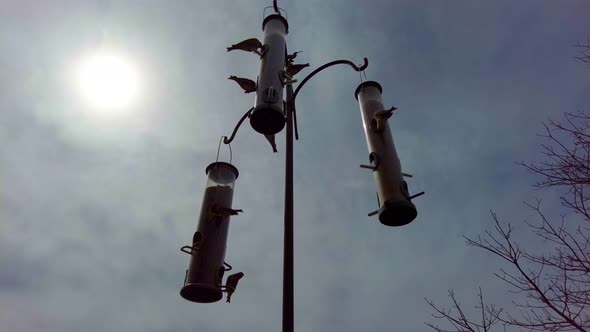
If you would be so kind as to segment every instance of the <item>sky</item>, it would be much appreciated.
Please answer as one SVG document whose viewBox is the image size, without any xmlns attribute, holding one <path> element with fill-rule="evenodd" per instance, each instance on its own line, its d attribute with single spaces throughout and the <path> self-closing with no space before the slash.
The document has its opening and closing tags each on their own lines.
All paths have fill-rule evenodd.
<svg viewBox="0 0 590 332">
<path fill-rule="evenodd" d="M 242 52 L 226 53 L 225 47 L 252 36 L 262 39 L 263 8 L 272 1 L 56 1 L 4 0 L 0 2 L 0 266 L 0 330 L 13 332 L 56 331 L 277 331 L 281 325 L 282 231 L 284 171 L 284 133 L 277 137 L 279 153 L 274 155 L 266 140 L 245 122 L 232 145 L 232 162 L 239 170 L 233 206 L 245 212 L 231 219 L 226 261 L 245 275 L 230 303 L 194 304 L 178 296 L 190 258 L 178 249 L 192 241 L 206 181 L 205 167 L 216 159 L 219 137 L 227 135 L 255 99 L 226 78 L 231 75 L 256 78 L 259 62 L 255 55 Z M 415 201 L 419 216 L 411 225 L 388 228 L 366 214 L 376 208 L 374 180 L 370 172 L 357 167 L 369 158 L 354 92 L 362 78 L 347 66 L 330 68 L 310 81 L 297 97 L 300 140 L 295 145 L 295 327 L 297 331 L 426 331 L 431 312 L 423 298 L 448 304 L 447 290 L 452 288 L 466 306 L 475 303 L 478 286 L 492 303 L 509 304 L 511 296 L 492 273 L 501 266 L 491 255 L 466 247 L 462 235 L 476 235 L 491 226 L 490 209 L 522 230 L 522 220 L 532 215 L 521 202 L 540 196 L 549 212 L 558 209 L 554 194 L 532 190 L 533 177 L 513 162 L 539 160 L 541 122 L 590 107 L 590 76 L 587 68 L 576 62 L 574 44 L 590 35 L 587 17 L 590 7 L 587 1 L 420 1 L 278 0 L 289 19 L 288 49 L 302 52 L 297 58 L 312 65 L 297 78 L 328 61 L 344 58 L 360 64 L 364 56 L 369 59 L 366 77 L 383 85 L 383 105 L 399 107 L 389 122 L 403 170 L 415 176 L 409 182 L 410 193 L 427 192 Z M 107 49 L 124 55 L 136 67 L 140 77 L 140 92 L 134 104 L 118 112 L 104 112 L 82 102 L 72 75 L 83 56 Z M 223 146 L 219 158 L 227 162 L 229 151 Z"/>
</svg>

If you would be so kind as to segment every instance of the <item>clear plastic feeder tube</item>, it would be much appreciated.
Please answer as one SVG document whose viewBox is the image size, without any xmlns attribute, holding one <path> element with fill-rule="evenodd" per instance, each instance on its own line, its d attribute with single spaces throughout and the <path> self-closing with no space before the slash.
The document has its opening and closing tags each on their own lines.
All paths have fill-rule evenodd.
<svg viewBox="0 0 590 332">
<path fill-rule="evenodd" d="M 222 298 L 222 278 L 225 271 L 224 263 L 230 216 L 232 204 L 234 183 L 239 174 L 237 168 L 226 162 L 216 162 L 211 164 L 206 168 L 207 182 L 198 223 L 197 231 L 193 234 L 190 264 L 186 274 L 185 281 L 180 293 L 182 297 L 190 301 L 203 303 L 216 302 Z"/>
<path fill-rule="evenodd" d="M 283 112 L 283 92 L 284 90 L 282 73 L 285 65 L 286 47 L 286 36 L 288 32 L 288 24 L 286 18 L 276 13 L 265 18 L 263 22 L 264 40 L 263 44 L 265 49 L 264 54 L 261 58 L 260 70 L 258 78 L 256 96 L 255 107 L 250 116 L 250 122 L 252 126 L 257 132 L 268 135 L 275 134 L 281 131 L 285 124 L 285 116 Z"/>
<path fill-rule="evenodd" d="M 368 81 L 360 84 L 356 89 L 355 96 L 359 103 L 363 122 L 363 126 L 369 151 L 369 161 L 376 166 L 373 172 L 380 204 L 379 219 L 382 224 L 389 226 L 399 226 L 407 224 L 414 220 L 417 214 L 416 208 L 409 198 L 407 184 L 402 177 L 401 165 L 395 147 L 391 132 L 386 118 L 379 118 L 384 112 L 384 107 L 382 101 L 382 88 L 378 82 Z"/>
</svg>

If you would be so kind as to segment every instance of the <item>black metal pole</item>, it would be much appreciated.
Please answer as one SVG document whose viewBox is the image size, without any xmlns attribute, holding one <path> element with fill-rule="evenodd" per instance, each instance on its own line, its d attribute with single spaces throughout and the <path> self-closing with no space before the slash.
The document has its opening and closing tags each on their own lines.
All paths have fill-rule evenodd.
<svg viewBox="0 0 590 332">
<path fill-rule="evenodd" d="M 285 199 L 284 222 L 284 250 L 283 273 L 283 332 L 294 332 L 294 270 L 293 221 L 294 217 L 293 212 L 293 114 L 294 108 L 293 89 L 291 84 L 286 85 L 286 122 L 286 160 L 285 183 Z"/>
</svg>

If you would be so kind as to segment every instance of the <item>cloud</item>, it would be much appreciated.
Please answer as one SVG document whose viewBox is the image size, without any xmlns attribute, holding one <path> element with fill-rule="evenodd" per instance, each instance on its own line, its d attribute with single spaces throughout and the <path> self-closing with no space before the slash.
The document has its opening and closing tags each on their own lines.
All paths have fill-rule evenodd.
<svg viewBox="0 0 590 332">
<path fill-rule="evenodd" d="M 233 204 L 246 212 L 231 219 L 226 261 L 246 274 L 230 304 L 199 305 L 186 302 L 178 295 L 189 259 L 178 249 L 189 242 L 195 228 L 205 183 L 205 167 L 215 159 L 219 137 L 230 133 L 237 120 L 255 102 L 225 79 L 232 74 L 254 78 L 259 70 L 255 55 L 226 53 L 225 46 L 248 37 L 261 37 L 260 25 L 262 4 L 218 2 L 126 2 L 103 6 L 88 2 L 48 8 L 41 13 L 33 6 L 3 4 L 0 41 L 6 50 L 0 56 L 5 79 L 0 82 L 0 307 L 4 315 L 0 327 L 12 331 L 97 331 L 266 330 L 280 327 L 281 301 L 284 137 L 278 136 L 279 155 L 273 155 L 265 140 L 245 123 L 232 146 L 234 163 L 240 171 Z M 373 1 L 369 3 L 321 1 L 280 4 L 288 10 L 290 27 L 289 50 L 304 50 L 300 59 L 315 66 L 342 57 L 359 63 L 369 56 L 368 78 L 382 83 L 384 104 L 399 106 L 390 123 L 403 168 L 416 176 L 409 183 L 411 192 L 427 191 L 416 203 L 419 213 L 417 221 L 403 228 L 387 228 L 366 214 L 376 206 L 372 175 L 357 166 L 367 161 L 367 150 L 354 91 L 361 78 L 347 67 L 333 68 L 313 79 L 297 99 L 300 139 L 295 146 L 295 246 L 296 326 L 299 331 L 327 329 L 381 331 L 392 330 L 421 331 L 428 314 L 423 297 L 442 299 L 448 287 L 469 298 L 482 283 L 499 302 L 508 301 L 499 285 L 489 279 L 496 262 L 465 247 L 460 234 L 476 234 L 489 222 L 489 208 L 501 210 L 506 219 L 517 221 L 527 214 L 519 203 L 530 196 L 530 178 L 511 161 L 537 158 L 539 122 L 583 104 L 588 79 L 572 61 L 568 45 L 588 33 L 578 3 L 551 5 L 499 3 L 480 5 Z M 143 105 L 128 115 L 100 123 L 75 100 L 64 76 L 69 62 L 102 42 L 133 55 L 142 66 L 147 82 Z M 229 157 L 224 147 L 222 161 Z"/>
</svg>

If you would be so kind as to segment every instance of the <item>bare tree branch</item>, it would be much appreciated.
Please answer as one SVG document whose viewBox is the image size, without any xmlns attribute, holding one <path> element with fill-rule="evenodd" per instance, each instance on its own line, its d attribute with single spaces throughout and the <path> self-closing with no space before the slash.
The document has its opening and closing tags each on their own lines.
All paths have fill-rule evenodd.
<svg viewBox="0 0 590 332">
<path fill-rule="evenodd" d="M 426 301 L 436 313 L 433 317 L 450 323 L 451 329 L 441 328 L 431 323 L 426 324 L 436 331 L 487 331 L 511 328 L 521 331 L 590 331 L 590 115 L 583 113 L 565 113 L 562 122 L 550 121 L 544 125 L 545 130 L 541 137 L 547 141 L 541 145 L 543 161 L 528 163 L 523 162 L 517 163 L 540 178 L 534 186 L 538 189 L 554 189 L 561 192 L 561 204 L 566 210 L 574 213 L 574 217 L 567 220 L 563 216 L 557 221 L 549 220 L 542 210 L 540 200 L 524 204 L 534 212 L 535 222 L 525 221 L 525 225 L 544 246 L 544 250 L 531 252 L 524 249 L 514 235 L 514 229 L 511 223 L 502 223 L 492 210 L 493 228 L 475 237 L 464 237 L 468 246 L 483 249 L 508 265 L 494 274 L 508 286 L 507 290 L 515 296 L 514 304 L 515 312 L 509 313 L 493 305 L 485 305 L 481 289 L 478 294 L 479 311 L 475 319 L 466 315 L 453 292 L 449 292 L 451 307 L 447 309 L 435 305 L 430 299 Z M 579 60 L 590 64 L 590 42 L 575 45 L 583 50 Z"/>
<path fill-rule="evenodd" d="M 481 287 L 478 292 L 479 301 L 475 308 L 479 309 L 480 315 L 478 321 L 470 320 L 465 313 L 452 290 L 449 291 L 449 296 L 452 302 L 452 307 L 448 309 L 436 306 L 432 300 L 425 299 L 428 304 L 437 312 L 431 316 L 437 319 L 445 319 L 452 327 L 452 329 L 444 329 L 431 323 L 426 323 L 427 326 L 438 332 L 487 332 L 492 331 L 491 328 L 501 322 L 500 315 L 502 312 L 502 308 L 499 308 L 494 305 L 486 305 L 483 298 Z"/>
<path fill-rule="evenodd" d="M 574 47 L 578 48 L 580 53 L 579 54 L 576 58 L 579 61 L 586 64 L 590 64 L 590 36 L 586 41 L 582 42 L 579 42 L 574 45 Z"/>
</svg>

